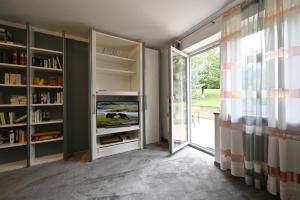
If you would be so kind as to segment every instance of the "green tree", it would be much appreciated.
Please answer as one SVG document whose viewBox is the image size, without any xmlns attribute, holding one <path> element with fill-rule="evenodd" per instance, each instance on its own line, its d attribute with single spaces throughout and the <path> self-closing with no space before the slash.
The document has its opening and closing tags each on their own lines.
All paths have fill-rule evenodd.
<svg viewBox="0 0 300 200">
<path fill-rule="evenodd" d="M 220 87 L 220 64 L 219 51 L 219 47 L 215 47 L 217 48 L 212 48 L 204 52 L 194 56 L 191 58 L 192 74 L 191 79 L 192 77 L 192 85 L 193 89 L 200 89 L 203 85 L 207 86 L 208 89 L 219 89 Z"/>
</svg>

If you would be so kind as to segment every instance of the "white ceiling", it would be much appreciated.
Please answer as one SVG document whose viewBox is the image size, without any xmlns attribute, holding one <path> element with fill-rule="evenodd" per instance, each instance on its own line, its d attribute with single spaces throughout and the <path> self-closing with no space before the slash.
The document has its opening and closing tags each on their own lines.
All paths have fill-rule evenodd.
<svg viewBox="0 0 300 200">
<path fill-rule="evenodd" d="M 229 0 L 0 0 L 0 18 L 17 22 L 29 22 L 34 26 L 57 31 L 65 31 L 70 34 L 87 37 L 88 27 L 92 27 L 101 31 L 137 40 L 144 41 L 148 46 L 159 47 L 182 34 L 224 6 Z"/>
</svg>

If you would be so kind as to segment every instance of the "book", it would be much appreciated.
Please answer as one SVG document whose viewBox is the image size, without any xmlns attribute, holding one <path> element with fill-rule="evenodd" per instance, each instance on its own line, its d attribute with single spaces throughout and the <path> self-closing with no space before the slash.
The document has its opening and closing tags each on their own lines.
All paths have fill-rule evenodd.
<svg viewBox="0 0 300 200">
<path fill-rule="evenodd" d="M 59 57 L 57 56 L 56 58 L 59 70 L 60 69 L 62 69 L 62 65 L 61 65 Z"/>
<path fill-rule="evenodd" d="M 16 84 L 20 85 L 21 83 L 21 74 L 16 74 L 16 81 L 15 79 Z"/>
<path fill-rule="evenodd" d="M 10 84 L 10 74 L 9 73 L 5 73 L 4 76 L 4 84 Z"/>
<path fill-rule="evenodd" d="M 19 123 L 26 120 L 27 119 L 27 115 L 26 114 L 14 120 L 15 123 Z"/>
<path fill-rule="evenodd" d="M 9 83 L 12 84 L 16 84 L 16 74 L 12 73 L 10 74 L 9 75 Z"/>
<path fill-rule="evenodd" d="M 1 125 L 6 125 L 5 115 L 3 111 L 2 113 L 1 111 L 0 116 Z"/>
</svg>

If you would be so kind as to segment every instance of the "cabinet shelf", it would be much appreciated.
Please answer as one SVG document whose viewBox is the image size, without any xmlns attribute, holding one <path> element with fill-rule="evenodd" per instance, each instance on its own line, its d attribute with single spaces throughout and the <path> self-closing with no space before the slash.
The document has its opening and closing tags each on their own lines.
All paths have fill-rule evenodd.
<svg viewBox="0 0 300 200">
<path fill-rule="evenodd" d="M 63 158 L 63 154 L 61 153 L 57 153 L 59 154 L 53 154 L 45 156 L 37 157 L 33 160 L 32 165 L 36 165 L 43 164 L 56 161 L 64 159 Z"/>
<path fill-rule="evenodd" d="M 0 84 L 0 87 L 24 87 L 25 89 L 26 85 L 22 84 Z"/>
<path fill-rule="evenodd" d="M 27 104 L 0 104 L 0 107 L 23 107 L 27 106 Z"/>
<path fill-rule="evenodd" d="M 34 122 L 31 123 L 31 125 L 37 125 L 52 124 L 58 124 L 63 123 L 63 120 L 50 120 L 48 121 Z"/>
<path fill-rule="evenodd" d="M 110 134 L 124 132 L 138 130 L 140 129 L 139 125 L 135 125 L 137 126 L 122 127 L 112 128 L 98 128 L 97 130 L 97 134 L 95 135 L 100 136 Z"/>
<path fill-rule="evenodd" d="M 33 47 L 29 48 L 31 49 L 32 53 L 44 54 L 51 55 L 62 55 L 63 53 L 62 51 L 58 51 L 47 49 Z"/>
<path fill-rule="evenodd" d="M 24 146 L 28 144 L 26 143 L 9 143 L 5 144 L 0 144 L 0 149 L 4 149 L 13 147 Z"/>
<path fill-rule="evenodd" d="M 59 73 L 63 72 L 63 69 L 49 68 L 44 67 L 30 66 L 31 69 L 37 71 L 52 72 L 58 72 L 56 73 L 61 72 Z"/>
<path fill-rule="evenodd" d="M 0 41 L 0 46 L 1 48 L 14 49 L 24 49 L 25 51 L 26 47 L 26 46 L 21 44 L 17 44 L 10 42 L 8 42 Z"/>
<path fill-rule="evenodd" d="M 130 140 L 122 140 L 124 141 L 114 143 L 102 145 L 100 144 L 97 145 L 98 148 L 103 148 L 111 146 L 125 144 L 125 143 L 136 142 L 140 140 L 138 139 L 132 139 Z"/>
<path fill-rule="evenodd" d="M 32 141 L 31 144 L 38 144 L 52 142 L 58 141 L 62 141 L 63 139 L 63 137 L 59 137 L 59 138 L 45 140 L 37 141 Z"/>
<path fill-rule="evenodd" d="M 128 76 L 131 76 L 136 74 L 137 73 L 133 71 L 123 70 L 114 69 L 99 67 L 95 68 L 98 69 L 96 70 L 104 73 L 113 74 Z"/>
<path fill-rule="evenodd" d="M 0 67 L 2 68 L 11 69 L 26 69 L 27 66 L 25 65 L 14 64 L 6 63 L 0 63 Z"/>
<path fill-rule="evenodd" d="M 56 104 L 52 103 L 54 104 L 31 104 L 31 106 L 41 107 L 44 106 L 63 106 L 63 104 L 54 103 Z"/>
<path fill-rule="evenodd" d="M 43 85 L 31 85 L 32 88 L 48 88 L 57 89 L 61 89 L 64 87 L 62 86 L 57 86 Z"/>
<path fill-rule="evenodd" d="M 19 123 L 15 124 L 12 124 L 0 125 L 0 128 L 7 128 L 16 127 L 27 126 L 27 123 Z"/>
<path fill-rule="evenodd" d="M 98 96 L 139 96 L 139 95 L 138 91 L 97 91 L 96 94 Z"/>
<path fill-rule="evenodd" d="M 0 164 L 0 173 L 3 172 L 14 170 L 24 168 L 27 166 L 27 161 L 25 160 L 19 160 L 21 161 L 9 162 L 11 163 Z"/>
<path fill-rule="evenodd" d="M 123 65 L 131 65 L 136 62 L 136 60 L 128 58 L 117 56 L 101 53 L 97 52 L 99 53 L 96 53 L 97 59 L 101 60 L 102 61 L 111 62 Z"/>
</svg>

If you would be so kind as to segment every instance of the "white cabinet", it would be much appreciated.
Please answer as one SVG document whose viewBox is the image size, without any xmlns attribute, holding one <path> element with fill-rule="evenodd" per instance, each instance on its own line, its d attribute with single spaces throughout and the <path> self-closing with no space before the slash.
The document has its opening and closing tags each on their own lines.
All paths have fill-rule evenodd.
<svg viewBox="0 0 300 200">
<path fill-rule="evenodd" d="M 146 144 L 149 144 L 159 142 L 160 138 L 160 133 L 159 135 L 160 130 L 159 119 L 160 119 L 159 112 L 159 107 L 160 103 L 159 100 L 159 51 L 147 48 L 145 50 L 145 97 L 146 101 L 145 110 L 145 134 Z"/>
<path fill-rule="evenodd" d="M 143 60 L 142 43 L 98 32 L 96 30 L 90 29 L 89 38 L 90 36 L 90 76 L 91 82 L 90 87 L 90 118 L 91 122 L 90 133 L 90 140 L 91 146 L 90 151 L 92 160 L 102 157 L 135 149 L 139 149 L 143 147 L 143 121 L 144 117 L 143 106 Z M 138 119 L 139 123 L 131 126 L 104 128 L 97 128 L 97 123 L 99 123 L 99 119 L 97 117 L 97 101 L 131 101 L 138 102 Z M 103 145 L 103 137 L 118 137 L 119 133 L 122 140 Z M 129 139 L 124 137 L 127 133 L 135 136 L 137 136 Z"/>
</svg>

